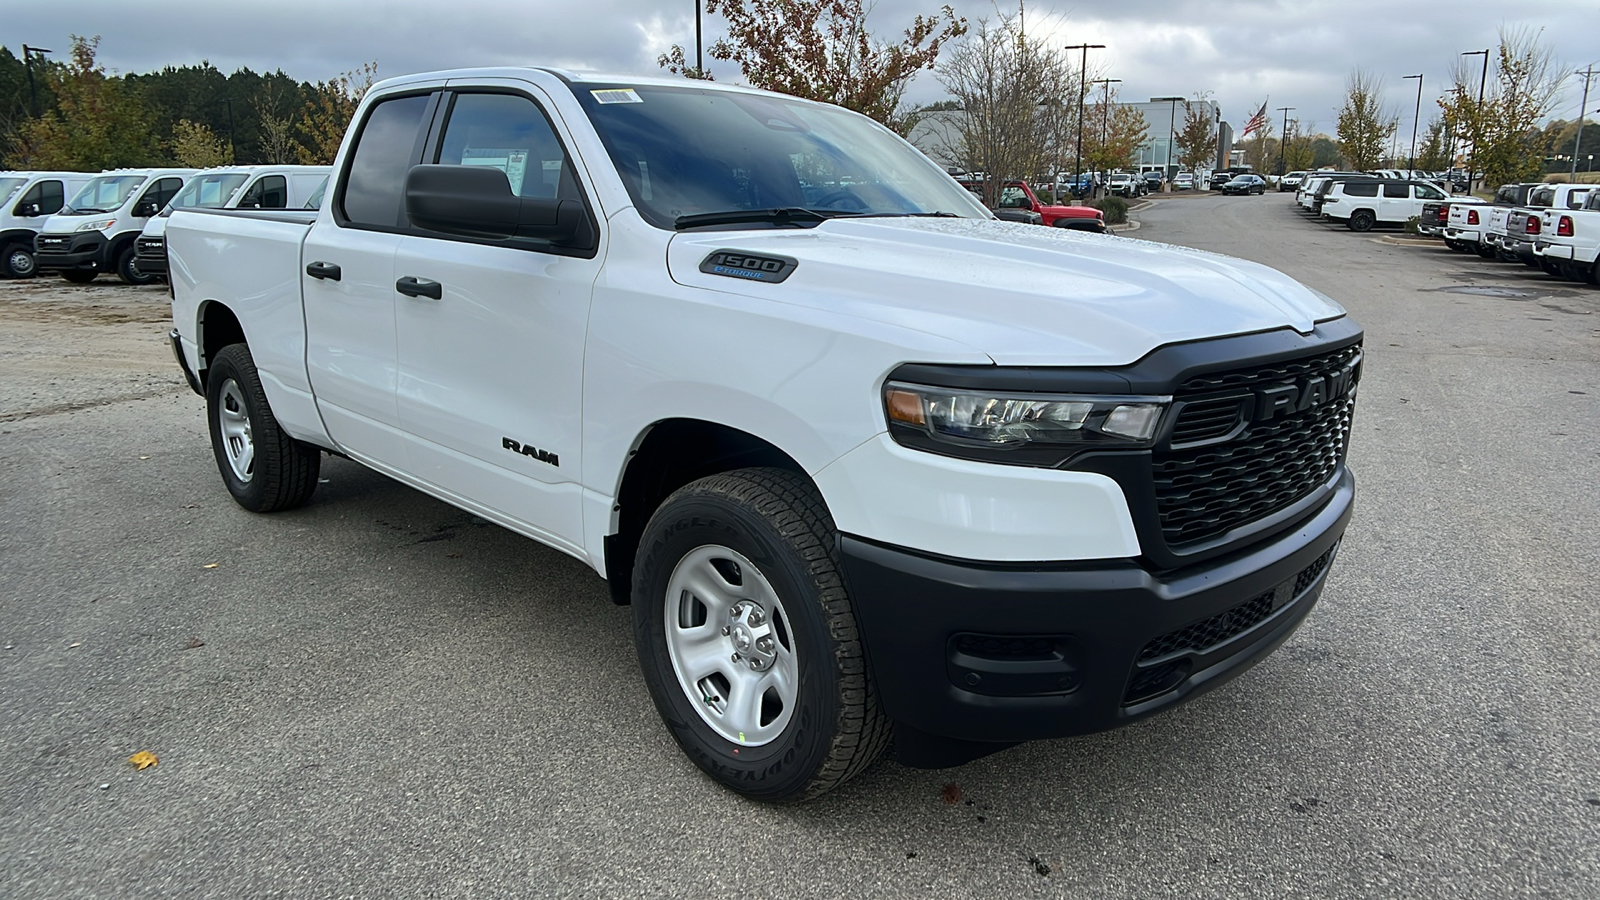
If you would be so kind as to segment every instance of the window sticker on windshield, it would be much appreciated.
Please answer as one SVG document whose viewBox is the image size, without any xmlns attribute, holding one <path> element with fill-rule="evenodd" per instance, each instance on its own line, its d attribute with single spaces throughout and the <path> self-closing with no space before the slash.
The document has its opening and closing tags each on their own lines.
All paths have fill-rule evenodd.
<svg viewBox="0 0 1600 900">
<path fill-rule="evenodd" d="M 463 151 L 461 165 L 489 166 L 499 169 L 506 174 L 513 194 L 520 195 L 526 171 L 529 150 L 523 149 L 482 148 L 469 148 Z"/>
<path fill-rule="evenodd" d="M 633 89 L 598 89 L 590 91 L 596 102 L 603 104 L 626 103 L 642 103 L 643 101 Z"/>
</svg>

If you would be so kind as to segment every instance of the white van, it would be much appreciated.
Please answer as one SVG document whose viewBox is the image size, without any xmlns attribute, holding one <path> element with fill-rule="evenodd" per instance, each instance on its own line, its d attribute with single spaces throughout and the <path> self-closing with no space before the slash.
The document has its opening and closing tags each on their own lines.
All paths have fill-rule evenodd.
<svg viewBox="0 0 1600 900">
<path fill-rule="evenodd" d="M 35 272 L 34 244 L 37 233 L 47 217 L 59 211 L 65 203 L 65 198 L 74 194 L 95 177 L 92 173 L 64 172 L 0 172 L 0 273 L 11 278 L 31 277 Z"/>
<path fill-rule="evenodd" d="M 330 166 L 234 166 L 207 169 L 197 173 L 159 214 L 148 221 L 136 242 L 135 267 L 142 276 L 163 277 L 169 272 L 165 244 L 165 228 L 173 210 L 180 208 L 227 208 L 302 209 L 326 181 L 331 170 Z"/>
<path fill-rule="evenodd" d="M 115 271 L 126 284 L 148 284 L 154 277 L 142 274 L 135 268 L 135 241 L 148 221 L 174 198 L 196 169 L 166 168 L 161 169 L 122 169 L 102 172 L 71 197 L 66 206 L 46 220 L 35 242 L 36 268 L 41 272 L 58 272 L 69 281 L 86 284 L 103 271 Z"/>
</svg>

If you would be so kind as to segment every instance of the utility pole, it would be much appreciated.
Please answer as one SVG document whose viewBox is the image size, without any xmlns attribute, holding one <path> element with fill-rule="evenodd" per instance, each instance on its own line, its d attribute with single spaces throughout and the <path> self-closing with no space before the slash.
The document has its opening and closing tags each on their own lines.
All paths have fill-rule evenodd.
<svg viewBox="0 0 1600 900">
<path fill-rule="evenodd" d="M 1102 106 L 1102 129 L 1101 142 L 1103 150 L 1108 139 L 1108 129 L 1110 98 L 1110 83 L 1121 83 L 1122 79 L 1107 79 L 1095 80 L 1093 83 L 1103 85 L 1104 95 Z M 1095 193 L 1092 187 L 1091 194 Z"/>
<path fill-rule="evenodd" d="M 1296 110 L 1296 108 L 1284 107 L 1277 110 L 1284 113 L 1282 130 L 1280 133 L 1280 161 L 1278 174 L 1280 178 L 1287 172 L 1286 165 L 1287 121 L 1287 112 Z"/>
<path fill-rule="evenodd" d="M 1577 157 L 1582 145 L 1582 139 L 1584 127 L 1584 119 L 1587 108 L 1590 80 L 1597 73 L 1592 62 L 1587 69 L 1574 73 L 1584 76 L 1584 85 L 1583 98 L 1580 104 L 1580 116 L 1572 154 L 1571 177 L 1575 181 Z"/>
<path fill-rule="evenodd" d="M 1487 74 L 1487 66 L 1490 50 L 1486 49 L 1481 51 L 1462 52 L 1461 56 L 1478 55 L 1483 55 L 1483 67 L 1480 79 L 1480 87 L 1477 107 L 1474 112 L 1473 131 L 1473 147 L 1471 156 L 1469 160 L 1469 171 L 1467 185 L 1467 190 L 1470 195 L 1475 175 L 1476 154 L 1481 138 L 1481 120 Z"/>
<path fill-rule="evenodd" d="M 1080 98 L 1078 103 L 1076 153 L 1073 191 L 1078 192 L 1081 186 L 1082 162 L 1083 115 L 1087 87 L 1086 74 L 1087 49 L 1104 49 L 1106 45 L 1085 44 L 1074 45 L 1063 48 L 1068 51 L 1076 49 L 1081 51 L 1080 76 Z"/>
<path fill-rule="evenodd" d="M 33 71 L 33 64 L 34 56 L 48 54 L 54 51 L 47 49 L 33 47 L 23 44 L 24 59 L 28 77 L 33 115 L 36 120 L 40 115 L 35 78 Z"/>
<path fill-rule="evenodd" d="M 1403 76 L 1402 81 L 1414 78 L 1418 81 L 1417 97 L 1410 157 L 1408 168 L 1408 178 L 1414 177 L 1416 157 L 1416 145 L 1420 112 L 1420 104 L 1423 86 L 1423 74 Z"/>
<path fill-rule="evenodd" d="M 696 77 L 704 78 L 703 55 L 703 41 L 701 0 L 695 0 L 696 49 Z"/>
</svg>

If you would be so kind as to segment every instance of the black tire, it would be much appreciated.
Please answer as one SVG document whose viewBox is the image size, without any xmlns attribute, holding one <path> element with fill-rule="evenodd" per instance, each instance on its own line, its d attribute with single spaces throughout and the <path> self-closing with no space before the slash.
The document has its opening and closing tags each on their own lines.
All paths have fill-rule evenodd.
<svg viewBox="0 0 1600 900">
<path fill-rule="evenodd" d="M 1371 230 L 1376 222 L 1374 214 L 1366 210 L 1358 210 L 1352 213 L 1347 224 L 1350 230 L 1358 232 L 1367 232 Z"/>
<path fill-rule="evenodd" d="M 284 434 L 273 415 L 252 358 L 246 344 L 231 344 L 216 354 L 207 373 L 205 390 L 210 437 L 219 471 L 230 494 L 244 509 L 262 513 L 292 509 L 307 503 L 315 489 L 320 468 L 321 450 Z M 235 471 L 228 440 L 224 438 L 222 421 L 224 417 L 246 424 L 249 431 L 243 440 L 253 448 L 253 456 L 243 476 Z"/>
<path fill-rule="evenodd" d="M 156 279 L 154 275 L 146 274 L 139 271 L 136 264 L 136 247 L 131 243 L 118 254 L 116 262 L 116 273 L 122 282 L 132 285 L 144 285 L 153 283 Z"/>
<path fill-rule="evenodd" d="M 795 803 L 815 797 L 854 777 L 879 757 L 890 740 L 889 722 L 880 710 L 837 552 L 835 526 L 816 488 L 804 477 L 783 469 L 741 469 L 701 479 L 675 492 L 654 512 L 643 534 L 632 587 L 635 635 L 641 669 L 659 713 L 683 752 L 715 781 L 754 800 Z M 670 599 L 669 586 L 683 561 L 729 550 L 744 557 L 758 572 L 751 579 L 735 564 L 728 582 L 740 596 L 762 596 L 762 579 L 777 598 L 771 625 L 789 640 L 778 649 L 793 656 L 770 665 L 788 664 L 796 673 L 793 707 L 765 743 L 755 746 L 723 736 L 710 724 L 723 714 L 712 696 L 692 699 L 675 669 L 667 630 L 669 601 L 678 612 L 673 628 L 714 627 L 716 603 L 708 599 L 703 605 L 686 589 Z M 681 625 L 685 611 L 696 608 L 703 619 Z M 761 693 L 763 718 L 771 687 Z M 736 631 L 726 649 L 738 652 Z"/>
<path fill-rule="evenodd" d="M 26 245 L 22 243 L 12 243 L 4 248 L 3 255 L 0 259 L 0 269 L 7 278 L 31 278 L 36 272 L 36 262 L 32 250 Z"/>
<path fill-rule="evenodd" d="M 1588 279 L 1590 283 L 1600 287 L 1600 256 L 1596 260 L 1591 266 L 1589 272 Z"/>
<path fill-rule="evenodd" d="M 1541 259 L 1536 258 L 1536 264 L 1540 268 L 1548 275 L 1559 278 L 1563 276 L 1562 268 L 1559 263 L 1553 260 Z"/>
<path fill-rule="evenodd" d="M 70 282 L 77 284 L 86 284 L 91 282 L 96 278 L 99 272 L 91 270 L 73 269 L 75 270 L 65 270 L 60 273 L 63 278 Z"/>
<path fill-rule="evenodd" d="M 1479 257 L 1488 260 L 1492 260 L 1497 258 L 1498 254 L 1497 250 L 1486 242 L 1480 240 L 1473 248 Z"/>
</svg>

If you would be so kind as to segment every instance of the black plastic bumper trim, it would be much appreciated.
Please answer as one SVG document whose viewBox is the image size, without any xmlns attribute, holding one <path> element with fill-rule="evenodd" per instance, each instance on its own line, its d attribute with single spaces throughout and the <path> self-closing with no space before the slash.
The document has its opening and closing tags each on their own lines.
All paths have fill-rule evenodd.
<svg viewBox="0 0 1600 900">
<path fill-rule="evenodd" d="M 204 392 L 197 376 L 190 368 L 182 349 L 180 332 L 175 328 L 169 332 L 169 341 L 175 358 L 192 390 L 197 394 L 204 396 Z"/>
<path fill-rule="evenodd" d="M 1090 733 L 1119 727 L 1197 696 L 1242 673 L 1285 641 L 1315 605 L 1331 565 L 1322 566 L 1299 592 L 1262 621 L 1216 645 L 1161 658 L 1189 660 L 1182 679 L 1151 696 L 1129 698 L 1141 654 L 1152 640 L 1224 613 L 1294 581 L 1339 544 L 1353 510 L 1354 478 L 1345 468 L 1325 507 L 1293 529 L 1230 555 L 1166 574 L 1154 574 L 1128 559 L 1088 565 L 990 564 L 940 559 L 846 535 L 841 537 L 841 554 L 883 709 L 909 737 L 931 736 L 945 742 L 978 742 L 997 747 L 1022 741 Z M 1057 693 L 1002 697 L 969 689 L 951 666 L 952 639 L 967 632 L 1050 642 L 1071 649 L 1065 662 L 1074 676 Z M 920 755 L 913 747 L 906 755 L 908 765 Z"/>
</svg>

